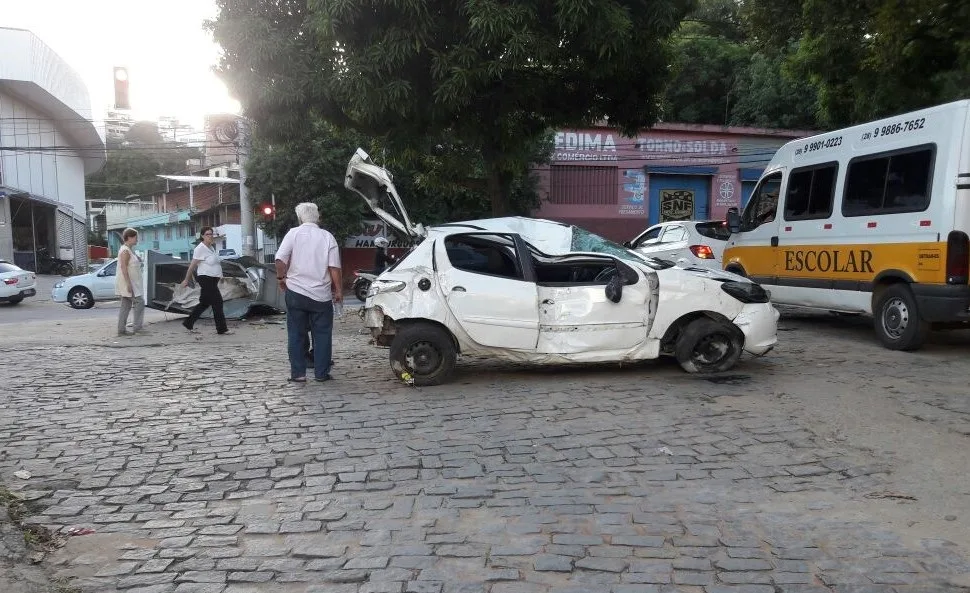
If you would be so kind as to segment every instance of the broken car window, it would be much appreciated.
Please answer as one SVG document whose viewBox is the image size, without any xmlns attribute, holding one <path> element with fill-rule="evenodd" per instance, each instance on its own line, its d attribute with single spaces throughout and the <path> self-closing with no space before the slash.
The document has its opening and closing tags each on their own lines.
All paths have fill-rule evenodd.
<svg viewBox="0 0 970 593">
<path fill-rule="evenodd" d="M 498 235 L 452 235 L 445 240 L 445 248 L 450 261 L 454 267 L 465 271 L 515 279 L 522 279 L 523 275 L 517 259 L 513 239 Z"/>
</svg>

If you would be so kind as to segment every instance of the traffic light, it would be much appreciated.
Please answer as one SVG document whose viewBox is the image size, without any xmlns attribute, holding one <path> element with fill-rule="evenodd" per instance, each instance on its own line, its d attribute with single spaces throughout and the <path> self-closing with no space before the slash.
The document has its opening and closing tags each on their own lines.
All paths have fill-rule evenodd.
<svg viewBox="0 0 970 593">
<path fill-rule="evenodd" d="M 264 221 L 268 221 L 275 220 L 275 206 L 269 203 L 262 203 L 259 207 L 259 213 L 263 216 Z"/>
</svg>

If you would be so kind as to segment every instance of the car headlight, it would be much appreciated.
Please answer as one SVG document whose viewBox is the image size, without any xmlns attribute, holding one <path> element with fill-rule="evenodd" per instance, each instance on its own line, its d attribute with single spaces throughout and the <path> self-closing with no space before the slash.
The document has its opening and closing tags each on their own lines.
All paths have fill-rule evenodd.
<svg viewBox="0 0 970 593">
<path fill-rule="evenodd" d="M 54 288 L 61 288 L 65 285 L 65 281 L 57 281 L 59 282 L 55 283 Z"/>
<path fill-rule="evenodd" d="M 743 303 L 766 303 L 770 301 L 770 296 L 766 290 L 758 284 L 751 282 L 744 282 L 728 281 L 721 284 L 721 289 L 729 295 Z"/>
</svg>

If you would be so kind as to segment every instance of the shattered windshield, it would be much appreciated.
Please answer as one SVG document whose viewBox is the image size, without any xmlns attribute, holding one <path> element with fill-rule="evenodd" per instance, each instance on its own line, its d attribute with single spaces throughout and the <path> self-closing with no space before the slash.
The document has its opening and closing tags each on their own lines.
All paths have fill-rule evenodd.
<svg viewBox="0 0 970 593">
<path fill-rule="evenodd" d="M 572 226 L 571 251 L 603 253 L 625 260 L 647 265 L 655 269 L 662 269 L 669 267 L 660 260 L 653 258 L 643 258 L 623 246 L 580 227 Z"/>
</svg>

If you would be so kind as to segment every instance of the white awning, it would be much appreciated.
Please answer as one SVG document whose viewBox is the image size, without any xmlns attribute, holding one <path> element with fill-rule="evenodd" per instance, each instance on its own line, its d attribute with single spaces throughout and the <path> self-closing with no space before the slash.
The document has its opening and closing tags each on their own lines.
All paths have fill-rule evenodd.
<svg viewBox="0 0 970 593">
<path fill-rule="evenodd" d="M 240 180 L 235 178 L 227 177 L 203 176 L 187 176 L 165 175 L 156 175 L 159 177 L 165 179 L 192 184 L 205 183 L 239 184 Z"/>
</svg>

